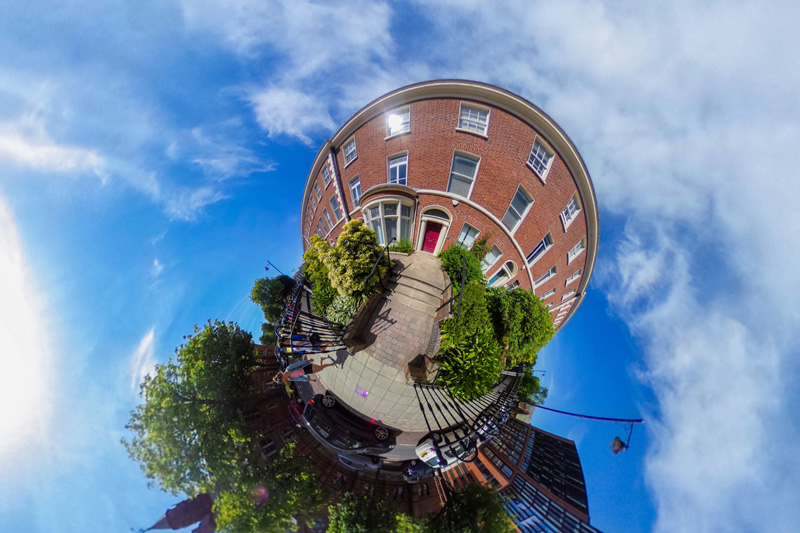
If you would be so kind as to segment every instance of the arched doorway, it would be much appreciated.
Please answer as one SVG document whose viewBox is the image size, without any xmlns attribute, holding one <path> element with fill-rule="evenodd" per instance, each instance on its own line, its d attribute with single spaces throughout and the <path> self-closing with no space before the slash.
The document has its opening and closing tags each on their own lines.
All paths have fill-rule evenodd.
<svg viewBox="0 0 800 533">
<path fill-rule="evenodd" d="M 435 254 L 440 251 L 445 240 L 450 226 L 451 218 L 449 212 L 440 206 L 432 206 L 427 208 L 421 213 L 420 220 L 420 230 L 416 249 Z"/>
<path fill-rule="evenodd" d="M 516 265 L 513 261 L 508 261 L 488 280 L 487 285 L 491 287 L 498 287 L 503 285 L 516 276 L 518 269 Z"/>
</svg>

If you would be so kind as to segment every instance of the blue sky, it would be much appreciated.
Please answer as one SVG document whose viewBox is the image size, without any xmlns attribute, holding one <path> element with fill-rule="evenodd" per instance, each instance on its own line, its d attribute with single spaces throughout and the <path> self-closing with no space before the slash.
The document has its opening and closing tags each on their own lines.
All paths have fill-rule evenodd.
<svg viewBox="0 0 800 533">
<path fill-rule="evenodd" d="M 508 88 L 542 107 L 567 131 L 583 155 L 595 183 L 601 214 L 601 248 L 587 300 L 541 356 L 551 407 L 614 416 L 643 416 L 648 422 L 635 430 L 631 450 L 614 458 L 607 446 L 625 428 L 536 413 L 536 424 L 576 440 L 584 464 L 593 523 L 605 531 L 793 531 L 799 521 L 800 462 L 793 448 L 798 439 L 798 310 L 800 259 L 793 244 L 800 234 L 797 175 L 800 139 L 798 5 L 790 2 L 671 2 L 667 5 L 579 0 L 556 2 L 367 2 L 167 0 L 155 2 L 6 2 L 0 20 L 0 459 L 0 529 L 12 532 L 107 532 L 145 526 L 177 499 L 146 487 L 146 481 L 119 444 L 143 372 L 172 353 L 194 324 L 215 318 L 234 320 L 255 333 L 261 316 L 246 298 L 267 259 L 290 271 L 300 260 L 299 209 L 303 183 L 319 144 L 356 110 L 383 93 L 412 82 L 449 77 L 475 79 Z"/>
</svg>

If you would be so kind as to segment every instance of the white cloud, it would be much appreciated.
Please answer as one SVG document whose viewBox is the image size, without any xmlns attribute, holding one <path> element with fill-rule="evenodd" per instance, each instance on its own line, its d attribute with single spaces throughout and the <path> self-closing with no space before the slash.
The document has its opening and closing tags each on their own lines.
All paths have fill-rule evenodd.
<svg viewBox="0 0 800 533">
<path fill-rule="evenodd" d="M 154 328 L 151 328 L 142 338 L 137 348 L 130 356 L 130 371 L 131 379 L 130 384 L 132 392 L 138 392 L 138 388 L 144 379 L 144 377 L 152 372 L 156 363 L 154 356 Z"/>
<path fill-rule="evenodd" d="M 280 135 L 294 136 L 310 146 L 314 143 L 307 134 L 311 132 L 329 132 L 335 129 L 336 125 L 323 102 L 318 99 L 293 89 L 283 89 L 271 87 L 257 92 L 250 97 L 259 124 L 268 131 L 271 138 Z"/>
<path fill-rule="evenodd" d="M 153 264 L 151 268 L 151 276 L 157 279 L 163 270 L 164 266 L 159 262 L 157 258 L 155 258 L 153 262 Z"/>
<path fill-rule="evenodd" d="M 206 206 L 210 205 L 226 198 L 224 194 L 208 186 L 203 186 L 195 188 L 187 188 L 177 191 L 167 198 L 165 211 L 171 218 L 189 221 L 195 220 L 203 211 Z"/>
<path fill-rule="evenodd" d="M 48 327 L 41 296 L 33 283 L 13 216 L 4 198 L 0 195 L 0 295 L 0 392 L 0 475 L 5 478 L 9 470 L 18 468 L 23 459 L 30 460 L 30 446 L 48 433 L 45 429 L 49 424 L 52 411 L 53 368 L 52 349 L 47 333 Z"/>
<path fill-rule="evenodd" d="M 18 120 L 11 122 L 0 123 L 0 160 L 4 159 L 20 166 L 51 172 L 71 172 L 90 171 L 102 178 L 104 177 L 103 166 L 103 158 L 94 150 L 58 144 L 51 139 L 47 133 L 42 119 L 34 116 L 24 116 Z"/>
</svg>

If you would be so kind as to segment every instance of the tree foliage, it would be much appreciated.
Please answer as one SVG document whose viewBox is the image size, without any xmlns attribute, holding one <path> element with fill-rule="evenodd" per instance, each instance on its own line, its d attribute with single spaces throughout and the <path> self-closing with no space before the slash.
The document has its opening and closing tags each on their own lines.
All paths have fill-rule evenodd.
<svg viewBox="0 0 800 533">
<path fill-rule="evenodd" d="M 331 284 L 328 269 L 322 259 L 328 252 L 330 245 L 323 239 L 316 235 L 310 238 L 311 245 L 304 255 L 304 273 L 311 283 L 313 288 L 312 297 L 312 307 L 315 313 L 321 316 L 327 316 L 328 309 L 334 301 L 338 293 Z"/>
<path fill-rule="evenodd" d="M 389 259 L 385 258 L 375 274 L 368 281 L 367 279 L 382 251 L 382 247 L 378 244 L 376 232 L 367 227 L 359 220 L 353 220 L 344 225 L 343 229 L 338 238 L 336 246 L 328 248 L 322 256 L 323 261 L 328 270 L 331 284 L 341 296 L 348 297 L 357 294 L 364 294 L 368 291 L 381 279 L 387 274 L 389 266 Z"/>
<path fill-rule="evenodd" d="M 251 451 L 246 434 L 246 428 L 238 409 L 249 385 L 248 376 L 255 364 L 255 351 L 251 335 L 232 323 L 210 322 L 201 330 L 195 326 L 195 334 L 177 350 L 177 357 L 157 366 L 152 376 L 147 376 L 139 389 L 144 402 L 132 413 L 127 427 L 136 434 L 131 441 L 123 441 L 131 457 L 140 463 L 147 477 L 158 482 L 163 489 L 174 494 L 183 493 L 192 495 L 212 489 L 217 480 L 236 479 L 238 470 L 236 458 L 249 457 Z"/>
<path fill-rule="evenodd" d="M 327 533 L 371 533 L 375 532 L 394 533 L 424 533 L 424 522 L 402 514 L 394 514 L 386 500 L 373 498 L 369 495 L 357 495 L 347 492 L 339 504 L 329 506 L 330 521 Z"/>
<path fill-rule="evenodd" d="M 273 278 L 265 277 L 256 280 L 251 292 L 251 300 L 261 307 L 265 317 L 268 322 L 273 323 L 280 319 L 284 306 L 285 301 L 291 293 L 295 285 L 294 281 L 290 276 L 280 275 Z"/>
<path fill-rule="evenodd" d="M 474 241 L 470 251 L 479 261 L 483 260 L 490 250 L 492 248 L 488 245 L 488 241 L 491 236 L 491 233 L 485 233 L 479 238 Z"/>
<path fill-rule="evenodd" d="M 262 529 L 270 531 L 285 531 L 284 524 L 305 507 L 304 500 L 318 503 L 316 484 L 300 463 L 291 458 L 291 450 L 283 450 L 278 459 L 266 462 L 242 415 L 242 408 L 249 395 L 250 381 L 249 375 L 258 365 L 251 336 L 234 323 L 208 322 L 203 329 L 195 328 L 195 332 L 167 363 L 157 365 L 152 376 L 146 377 L 140 390 L 143 401 L 132 413 L 127 427 L 134 433 L 132 440 L 122 439 L 132 459 L 139 462 L 146 476 L 167 492 L 194 496 L 201 492 L 212 492 L 218 495 L 214 507 L 219 513 L 218 522 L 224 531 L 249 533 L 248 524 L 257 522 Z M 270 500 L 260 507 L 242 496 L 258 485 L 264 485 L 270 492 Z"/>
<path fill-rule="evenodd" d="M 507 347 L 508 352 L 514 359 L 516 363 L 530 363 L 535 362 L 538 351 L 547 344 L 554 335 L 554 331 L 549 311 L 533 293 L 523 290 L 506 290 L 498 288 L 489 288 L 486 295 L 489 312 L 496 337 L 501 344 Z"/>
<path fill-rule="evenodd" d="M 472 483 L 463 490 L 454 494 L 446 503 L 440 512 L 428 521 L 427 531 L 431 533 L 510 533 L 515 530 L 513 522 L 504 508 L 502 498 L 493 487 L 477 483 Z"/>
<path fill-rule="evenodd" d="M 548 393 L 548 389 L 545 387 L 541 387 L 539 378 L 535 376 L 531 373 L 530 368 L 526 368 L 524 372 L 522 380 L 518 389 L 518 396 L 521 401 L 537 405 L 543 405 Z"/>
</svg>

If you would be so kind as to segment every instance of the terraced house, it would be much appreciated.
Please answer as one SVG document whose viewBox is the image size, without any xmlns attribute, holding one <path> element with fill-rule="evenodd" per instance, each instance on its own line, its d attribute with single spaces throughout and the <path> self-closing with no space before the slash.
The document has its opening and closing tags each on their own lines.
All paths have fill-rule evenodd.
<svg viewBox="0 0 800 533">
<path fill-rule="evenodd" d="M 406 238 L 416 250 L 436 253 L 456 241 L 470 247 L 476 239 L 489 235 L 490 250 L 482 265 L 490 285 L 531 290 L 550 308 L 555 327 L 564 326 L 582 301 L 596 258 L 599 226 L 596 200 L 589 174 L 574 144 L 551 118 L 529 101 L 497 87 L 472 81 L 442 80 L 413 84 L 382 96 L 358 111 L 321 148 L 306 182 L 302 207 L 302 232 L 305 249 L 312 235 L 335 241 L 344 223 L 357 217 L 376 231 L 381 244 Z"/>
</svg>

